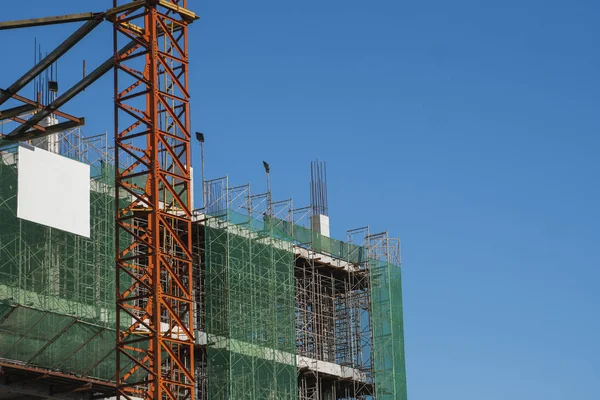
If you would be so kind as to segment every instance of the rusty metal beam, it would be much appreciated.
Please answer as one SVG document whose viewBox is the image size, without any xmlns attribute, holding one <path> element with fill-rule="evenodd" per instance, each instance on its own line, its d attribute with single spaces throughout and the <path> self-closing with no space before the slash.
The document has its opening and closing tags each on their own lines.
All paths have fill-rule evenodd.
<svg viewBox="0 0 600 400">
<path fill-rule="evenodd" d="M 71 14 L 67 15 L 47 17 L 22 20 L 17 20 L 4 22 L 0 22 L 0 30 L 14 29 L 59 24 L 76 22 L 87 21 L 97 19 L 103 19 L 104 13 L 99 13 L 89 12 L 87 13 Z"/>
<path fill-rule="evenodd" d="M 41 109 L 42 107 L 39 103 L 28 98 L 18 95 L 12 95 L 12 98 L 16 100 L 36 107 Z M 78 121 L 79 119 L 69 114 L 56 110 L 53 113 L 57 116 L 59 116 L 67 119 L 73 121 Z M 0 95 L 4 92 L 1 88 L 0 91 Z M 10 118 L 13 119 L 15 118 Z"/>
<path fill-rule="evenodd" d="M 112 69 L 115 63 L 114 57 L 110 57 L 101 65 L 55 100 L 33 116 L 19 127 L 15 129 L 7 135 L 6 139 L 10 139 L 13 137 L 21 137 L 28 130 L 58 109 L 88 87 L 103 75 Z M 135 42 L 132 41 L 119 51 L 119 55 L 124 55 L 137 46 Z"/>
<path fill-rule="evenodd" d="M 17 117 L 23 114 L 25 114 L 40 108 L 34 105 L 26 104 L 24 105 L 18 106 L 13 108 L 7 109 L 3 111 L 0 111 L 0 121 L 8 119 L 13 117 Z"/>
<path fill-rule="evenodd" d="M 4 91 L 0 92 L 0 106 L 16 94 L 36 77 L 45 70 L 53 63 L 87 35 L 103 21 L 99 18 L 87 22 L 58 46 L 55 50 L 50 53 L 42 60 Z"/>
<path fill-rule="evenodd" d="M 80 118 L 79 121 L 68 121 L 46 127 L 44 132 L 40 131 L 36 129 L 27 131 L 22 134 L 18 135 L 14 135 L 6 136 L 2 139 L 10 141 L 22 141 L 41 138 L 52 134 L 65 131 L 76 127 L 85 125 L 85 118 Z"/>
<path fill-rule="evenodd" d="M 147 4 L 147 0 L 137 0 L 126 4 L 119 6 L 114 7 L 105 12 L 105 17 L 107 20 L 114 21 L 114 16 L 120 13 L 131 12 Z"/>
<path fill-rule="evenodd" d="M 195 13 L 171 1 L 167 0 L 158 0 L 159 5 L 164 7 L 172 11 L 180 14 L 182 18 L 189 22 L 192 22 L 200 18 L 195 14 Z"/>
<path fill-rule="evenodd" d="M 115 386 L 114 382 L 103 381 L 101 380 L 83 376 L 79 376 L 53 371 L 47 369 L 31 366 L 27 366 L 11 363 L 7 361 L 0 361 L 0 375 L 4 375 L 8 373 L 12 370 L 19 371 L 22 373 L 30 373 L 34 374 L 47 375 L 52 378 L 55 378 L 62 381 L 85 382 L 90 382 L 95 386 L 111 391 Z"/>
</svg>

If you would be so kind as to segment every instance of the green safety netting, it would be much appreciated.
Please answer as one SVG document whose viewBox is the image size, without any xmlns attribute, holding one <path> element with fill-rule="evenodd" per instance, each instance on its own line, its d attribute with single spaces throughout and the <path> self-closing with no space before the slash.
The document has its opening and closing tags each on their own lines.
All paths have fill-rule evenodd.
<svg viewBox="0 0 600 400">
<path fill-rule="evenodd" d="M 254 230 L 262 230 L 266 227 L 271 230 L 274 237 L 288 241 L 293 241 L 301 246 L 310 248 L 316 252 L 326 254 L 356 264 L 361 264 L 365 262 L 367 258 L 365 248 L 355 244 L 334 239 L 323 235 L 308 228 L 280 219 L 271 217 L 264 215 L 262 220 L 253 219 L 246 215 L 234 212 L 230 210 L 226 214 L 228 220 L 235 224 L 244 224 Z"/>
<path fill-rule="evenodd" d="M 294 282 L 293 268 L 294 259 L 292 242 L 276 238 L 272 224 L 252 223 L 232 213 L 224 217 L 208 219 L 205 230 L 206 236 L 206 310 L 208 399 L 276 399 L 285 400 L 297 398 L 297 387 Z"/>
<path fill-rule="evenodd" d="M 114 233 L 114 191 L 111 177 L 100 172 L 101 166 L 93 166 L 90 184 L 90 239 L 17 218 L 18 152 L 14 149 L 3 149 L 0 161 L 0 304 L 6 315 L 0 322 L 0 357 L 69 373 L 107 379 L 114 378 L 115 312 Z M 44 200 L 40 199 L 41 208 Z"/>
<path fill-rule="evenodd" d="M 99 173 L 91 179 L 91 239 L 84 238 L 17 218 L 17 154 L 3 151 L 0 163 L 0 357 L 46 368 L 103 379 L 114 379 L 115 307 L 113 169 L 103 164 Z M 206 317 L 209 399 L 297 399 L 293 243 L 358 264 L 367 260 L 364 247 L 329 238 L 290 222 L 267 217 L 257 220 L 230 211 L 221 216 L 208 218 L 206 229 Z M 378 399 L 406 399 L 406 382 L 403 333 L 400 267 L 369 259 L 371 274 L 371 299 L 373 334 L 374 377 Z M 122 358 L 123 369 L 131 365 Z"/>
<path fill-rule="evenodd" d="M 14 361 L 18 361 L 43 368 L 62 371 L 77 375 L 109 380 L 115 376 L 115 362 L 114 353 L 115 331 L 106 327 L 94 325 L 77 319 L 76 317 L 15 305 L 0 303 L 0 358 Z"/>
<path fill-rule="evenodd" d="M 369 260 L 371 291 L 371 316 L 373 332 L 373 343 L 374 377 L 376 397 L 379 400 L 407 400 L 407 395 L 403 322 L 401 268 L 388 262 L 374 260 Z"/>
<path fill-rule="evenodd" d="M 366 261 L 366 253 L 364 247 L 356 245 L 352 243 L 345 242 L 322 235 L 302 226 L 294 225 L 292 229 L 292 235 L 297 242 L 301 244 L 307 243 L 312 245 L 313 250 L 317 252 L 331 255 L 334 257 L 354 263 L 361 264 Z"/>
</svg>

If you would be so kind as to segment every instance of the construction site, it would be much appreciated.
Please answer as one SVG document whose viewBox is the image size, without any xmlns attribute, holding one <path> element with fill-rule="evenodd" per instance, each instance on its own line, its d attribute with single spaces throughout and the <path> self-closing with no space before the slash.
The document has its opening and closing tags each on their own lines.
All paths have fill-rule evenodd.
<svg viewBox="0 0 600 400">
<path fill-rule="evenodd" d="M 264 399 L 293 400 L 407 399 L 402 300 L 400 239 L 365 227 L 348 229 L 343 239 L 330 238 L 326 164 L 318 161 L 306 166 L 310 204 L 297 206 L 291 198 L 273 200 L 269 183 L 267 192 L 254 192 L 250 184 L 238 185 L 234 177 L 204 178 L 204 135 L 191 129 L 190 117 L 194 104 L 190 102 L 188 40 L 203 40 L 187 32 L 198 19 L 192 0 L 105 1 L 108 11 L 57 16 L 32 16 L 32 20 L 0 21 L 0 37 L 32 26 L 72 24 L 74 33 L 51 52 L 37 56 L 33 67 L 19 76 L 2 76 L 0 88 L 0 400 L 41 399 L 134 399 L 209 400 Z M 56 67 L 69 51 L 101 23 L 113 26 L 114 53 L 67 90 L 59 89 Z M 114 133 L 88 134 L 84 118 L 68 114 L 69 105 L 83 90 L 94 91 L 93 83 L 106 74 L 114 80 Z M 191 146 L 202 147 L 202 167 L 192 171 Z M 268 183 L 269 164 L 263 163 Z M 203 197 L 193 198 L 194 187 Z"/>
</svg>

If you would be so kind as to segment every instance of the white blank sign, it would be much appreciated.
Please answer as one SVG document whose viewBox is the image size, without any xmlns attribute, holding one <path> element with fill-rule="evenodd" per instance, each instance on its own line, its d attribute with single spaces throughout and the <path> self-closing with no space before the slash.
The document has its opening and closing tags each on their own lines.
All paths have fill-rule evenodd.
<svg viewBox="0 0 600 400">
<path fill-rule="evenodd" d="M 90 238 L 90 169 L 89 165 L 37 148 L 20 146 L 18 150 L 18 195 L 17 216 L 26 220 L 86 237 Z"/>
</svg>

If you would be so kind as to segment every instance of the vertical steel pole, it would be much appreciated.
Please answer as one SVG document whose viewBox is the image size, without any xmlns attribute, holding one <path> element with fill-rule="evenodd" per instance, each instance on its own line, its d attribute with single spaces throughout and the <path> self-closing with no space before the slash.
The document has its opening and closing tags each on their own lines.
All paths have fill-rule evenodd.
<svg viewBox="0 0 600 400">
<path fill-rule="evenodd" d="M 205 168 L 204 147 L 204 141 L 201 141 L 200 145 L 201 149 L 201 173 L 202 185 L 201 185 L 203 200 L 203 205 L 204 211 L 206 214 L 207 210 L 207 203 L 205 191 Z"/>
</svg>

